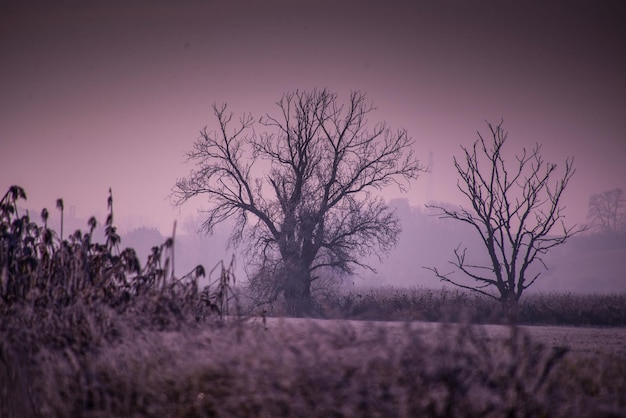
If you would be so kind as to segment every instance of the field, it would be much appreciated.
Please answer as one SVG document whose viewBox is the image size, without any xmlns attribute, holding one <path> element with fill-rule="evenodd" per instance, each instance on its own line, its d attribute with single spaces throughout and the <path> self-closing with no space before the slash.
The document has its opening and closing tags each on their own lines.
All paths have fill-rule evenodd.
<svg viewBox="0 0 626 418">
<path fill-rule="evenodd" d="M 418 287 L 406 288 L 383 287 L 371 288 L 338 287 L 317 295 L 318 317 L 329 319 L 348 319 L 390 321 L 463 322 L 491 324 L 507 324 L 507 319 L 503 314 L 501 305 L 495 300 L 460 289 L 450 288 L 431 289 Z M 579 294 L 568 292 L 554 292 L 550 293 L 528 293 L 520 300 L 517 319 L 517 323 L 524 325 L 588 326 L 621 327 L 626 326 L 626 294 Z M 285 316 L 280 304 L 254 306 L 243 293 L 243 311 L 252 316 L 257 315 L 264 311 L 268 316 Z"/>
<path fill-rule="evenodd" d="M 601 357 L 606 356 L 626 356 L 626 327 L 586 327 L 542 326 L 518 326 L 519 331 L 526 334 L 535 342 L 549 348 L 567 347 L 569 353 L 578 357 L 589 356 Z M 427 339 L 436 339 L 438 334 L 448 327 L 454 327 L 461 328 L 469 325 L 457 324 L 445 324 L 433 322 L 424 322 L 418 321 L 406 323 L 402 322 L 395 322 L 340 320 L 317 320 L 294 318 L 266 318 L 266 326 L 271 330 L 285 326 L 296 329 L 300 328 L 307 329 L 307 324 L 311 323 L 320 328 L 341 328 L 347 326 L 358 332 L 368 328 L 383 327 L 390 338 L 401 338 L 406 332 L 407 325 L 412 332 L 416 331 L 428 335 Z M 496 340 L 503 341 L 510 336 L 511 327 L 504 325 L 475 325 L 472 327 L 490 340 Z"/>
</svg>

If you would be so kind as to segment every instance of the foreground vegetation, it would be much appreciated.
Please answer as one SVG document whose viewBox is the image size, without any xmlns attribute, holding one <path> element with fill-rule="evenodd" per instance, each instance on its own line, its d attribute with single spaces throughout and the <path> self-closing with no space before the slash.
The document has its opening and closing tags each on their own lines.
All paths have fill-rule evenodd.
<svg viewBox="0 0 626 418">
<path fill-rule="evenodd" d="M 246 319 L 227 308 L 237 305 L 231 289 L 233 278 L 229 266 L 222 266 L 209 275 L 209 286 L 199 289 L 204 272 L 201 266 L 179 279 L 172 272 L 170 254 L 173 238 L 154 248 L 143 268 L 130 249 L 121 250 L 113 221 L 113 207 L 110 195 L 105 244 L 90 242 L 95 220 L 90 221 L 90 232 L 76 232 L 64 239 L 47 227 L 48 211 L 42 212 L 42 227 L 18 210 L 17 201 L 26 197 L 24 191 L 13 186 L 0 202 L 0 417 L 44 417 L 175 416 L 185 417 L 246 416 L 558 416 L 622 416 L 626 414 L 626 353 L 601 353 L 592 357 L 557 347 L 540 345 L 518 326 L 496 339 L 476 325 L 444 325 L 429 333 L 407 323 L 394 330 L 383 324 L 333 321 L 269 323 L 262 318 Z M 367 294 L 340 294 L 335 305 L 357 317 L 371 309 Z M 319 306 L 331 312 L 333 299 L 319 297 Z M 389 290 L 382 306 L 403 298 Z M 440 293 L 439 300 L 451 296 L 461 298 L 461 293 Z M 422 306 L 419 319 L 430 319 Z M 438 310 L 447 311 L 452 307 L 440 304 Z M 415 301 L 419 292 L 405 297 Z M 396 312 L 409 312 L 402 305 Z"/>
<path fill-rule="evenodd" d="M 624 416 L 626 408 L 622 395 L 626 389 L 626 359 L 622 356 L 607 355 L 590 357 L 536 344 L 522 330 L 514 328 L 503 339 L 489 339 L 478 326 L 443 327 L 436 333 L 425 333 L 406 325 L 399 335 L 380 324 L 363 329 L 339 322 L 325 328 L 314 322 L 264 328 L 262 322 L 200 327 L 189 322 L 172 331 L 135 327 L 132 315 L 105 314 L 109 329 L 116 329 L 116 338 L 92 338 L 101 331 L 95 312 L 88 313 L 77 306 L 58 318 L 63 320 L 53 331 L 34 324 L 33 330 L 4 330 L 1 376 L 3 416 L 159 416 L 202 417 L 225 416 L 379 416 L 398 417 L 421 416 L 590 416 Z M 71 318 L 81 316 L 86 323 L 91 322 L 95 328 L 73 326 Z"/>
</svg>

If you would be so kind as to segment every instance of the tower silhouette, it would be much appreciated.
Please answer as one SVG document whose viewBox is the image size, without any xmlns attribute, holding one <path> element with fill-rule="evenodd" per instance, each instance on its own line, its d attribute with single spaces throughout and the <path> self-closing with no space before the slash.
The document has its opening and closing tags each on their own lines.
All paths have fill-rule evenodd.
<svg viewBox="0 0 626 418">
<path fill-rule="evenodd" d="M 434 182 L 434 153 L 431 151 L 429 151 L 428 158 L 428 170 L 429 168 L 427 183 L 426 197 L 427 203 L 435 201 Z"/>
</svg>

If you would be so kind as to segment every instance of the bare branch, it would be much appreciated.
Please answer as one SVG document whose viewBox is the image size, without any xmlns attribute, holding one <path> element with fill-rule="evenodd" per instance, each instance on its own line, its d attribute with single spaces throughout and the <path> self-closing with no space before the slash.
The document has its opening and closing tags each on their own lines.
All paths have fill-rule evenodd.
<svg viewBox="0 0 626 418">
<path fill-rule="evenodd" d="M 384 122 L 368 126 L 367 119 L 375 109 L 361 92 L 352 92 L 346 103 L 339 103 L 337 95 L 325 90 L 287 92 L 276 104 L 279 110 L 258 120 L 264 131 L 256 135 L 252 116 L 246 114 L 236 125 L 226 106 L 213 106 L 218 125 L 217 132 L 204 129 L 186 158 L 197 166 L 187 177 L 178 180 L 172 194 L 175 204 L 182 204 L 195 197 L 205 196 L 209 204 L 203 228 L 209 232 L 217 224 L 233 217 L 237 222 L 230 241 L 237 245 L 245 237 L 261 260 L 279 260 L 281 265 L 277 271 L 285 277 L 279 282 L 287 299 L 292 293 L 307 297 L 312 279 L 311 271 L 325 266 L 347 273 L 358 267 L 368 267 L 359 259 L 370 254 L 384 254 L 394 246 L 400 229 L 397 217 L 378 199 L 370 194 L 394 185 L 404 192 L 424 169 L 413 154 L 413 141 L 404 129 L 393 131 Z"/>
<path fill-rule="evenodd" d="M 583 229 L 575 226 L 567 228 L 563 222 L 562 196 L 574 173 L 573 159 L 567 159 L 562 174 L 557 175 L 557 165 L 545 162 L 540 154 L 541 146 L 537 144 L 532 150 L 524 149 L 511 160 L 504 154 L 507 136 L 501 122 L 497 126 L 487 123 L 491 137 L 489 141 L 479 133 L 471 148 L 462 147 L 464 160 L 454 159 L 454 164 L 460 179 L 456 186 L 470 203 L 471 210 L 462 208 L 455 210 L 439 206 L 426 206 L 437 210 L 440 218 L 453 219 L 471 225 L 480 237 L 490 261 L 489 265 L 471 265 L 466 262 L 466 248 L 461 253 L 458 247 L 454 252 L 457 261 L 451 263 L 458 270 L 479 284 L 467 285 L 449 279 L 447 275 L 443 275 L 433 268 L 429 269 L 441 279 L 466 289 L 479 290 L 487 286 L 497 289 L 502 303 L 516 303 L 524 290 L 537 281 L 539 273 L 527 280 L 528 268 L 535 263 L 545 265 L 541 257 L 554 247 L 562 244 Z M 561 233 L 554 233 L 558 225 Z M 490 272 L 489 278 L 481 273 Z"/>
</svg>

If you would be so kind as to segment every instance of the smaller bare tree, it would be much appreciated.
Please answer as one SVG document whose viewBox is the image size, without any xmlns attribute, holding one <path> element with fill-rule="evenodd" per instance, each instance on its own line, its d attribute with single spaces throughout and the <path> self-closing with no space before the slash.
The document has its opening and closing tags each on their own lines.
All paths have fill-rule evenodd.
<svg viewBox="0 0 626 418">
<path fill-rule="evenodd" d="M 626 200 L 624 196 L 623 190 L 619 188 L 614 189 L 594 194 L 589 199 L 588 213 L 587 218 L 589 219 L 591 228 L 599 232 L 609 234 L 614 234 L 624 230 L 626 227 Z"/>
<path fill-rule="evenodd" d="M 486 140 L 478 131 L 478 138 L 470 149 L 462 147 L 465 159 L 460 161 L 454 158 L 454 165 L 460 177 L 457 186 L 472 207 L 453 209 L 447 207 L 431 205 L 426 207 L 437 209 L 439 217 L 457 220 L 471 225 L 478 234 L 489 256 L 489 263 L 477 264 L 468 261 L 466 248 L 457 247 L 454 252 L 456 260 L 449 262 L 473 281 L 468 283 L 451 279 L 451 273 L 442 273 L 435 267 L 427 267 L 442 281 L 500 300 L 507 315 L 514 319 L 518 302 L 523 292 L 537 280 L 541 273 L 529 272 L 530 265 L 538 263 L 547 268 L 542 258 L 550 249 L 564 243 L 581 229 L 575 226 L 565 227 L 561 198 L 575 171 L 571 159 L 566 159 L 564 172 L 556 181 L 552 181 L 557 174 L 557 165 L 545 162 L 540 154 L 541 146 L 537 144 L 529 151 L 525 149 L 509 164 L 503 154 L 507 136 L 500 123 L 496 126 L 488 124 L 492 139 Z"/>
</svg>

